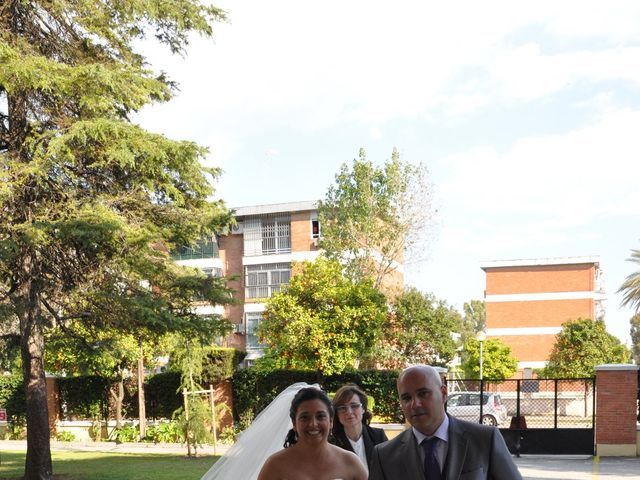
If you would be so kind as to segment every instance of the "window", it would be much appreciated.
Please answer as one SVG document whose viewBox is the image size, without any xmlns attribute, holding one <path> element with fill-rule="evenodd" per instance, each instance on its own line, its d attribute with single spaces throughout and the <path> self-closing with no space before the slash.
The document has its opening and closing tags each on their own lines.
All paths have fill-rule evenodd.
<svg viewBox="0 0 640 480">
<path fill-rule="evenodd" d="M 256 349 L 260 349 L 264 348 L 264 345 L 260 344 L 256 332 L 257 328 L 259 324 L 262 319 L 262 312 L 245 312 L 246 328 L 246 350 Z"/>
<path fill-rule="evenodd" d="M 278 216 L 270 216 L 247 218 L 244 222 L 244 254 L 248 256 L 257 255 L 265 255 L 285 253 L 291 253 L 290 215 L 280 215 Z"/>
<path fill-rule="evenodd" d="M 218 258 L 219 254 L 217 242 L 215 239 L 208 239 L 206 240 L 199 240 L 194 246 L 182 246 L 171 252 L 171 258 L 174 260 L 184 260 L 210 258 Z"/>
<path fill-rule="evenodd" d="M 319 238 L 320 236 L 320 227 L 319 220 L 317 219 L 312 219 L 311 224 L 311 234 L 312 238 Z"/>
<path fill-rule="evenodd" d="M 275 263 L 271 264 L 249 265 L 245 267 L 245 298 L 267 298 L 272 296 L 272 294 L 280 291 L 283 285 L 288 285 L 291 275 L 291 267 L 290 263 Z"/>
<path fill-rule="evenodd" d="M 218 278 L 223 276 L 222 271 L 222 269 L 218 267 L 205 267 L 201 269 L 206 276 L 211 277 L 218 277 Z"/>
</svg>

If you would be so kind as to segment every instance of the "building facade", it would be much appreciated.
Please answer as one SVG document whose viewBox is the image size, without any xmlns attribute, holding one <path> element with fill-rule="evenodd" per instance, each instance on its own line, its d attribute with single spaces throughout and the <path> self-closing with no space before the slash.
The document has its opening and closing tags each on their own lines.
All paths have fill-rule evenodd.
<svg viewBox="0 0 640 480">
<path fill-rule="evenodd" d="M 522 260 L 503 260 L 482 262 L 481 267 L 486 273 L 485 301 L 486 307 L 486 332 L 488 338 L 497 337 L 509 345 L 521 371 L 527 379 L 532 369 L 545 367 L 555 341 L 555 337 L 561 330 L 562 323 L 579 318 L 604 319 L 604 285 L 599 256 L 585 257 L 549 258 Z"/>
<path fill-rule="evenodd" d="M 287 203 L 235 208 L 236 225 L 229 234 L 200 243 L 194 248 L 183 248 L 173 254 L 174 260 L 181 264 L 199 268 L 209 274 L 229 277 L 228 286 L 234 290 L 236 303 L 225 307 L 195 304 L 198 313 L 217 313 L 228 319 L 234 326 L 234 332 L 222 342 L 226 345 L 247 351 L 246 359 L 249 363 L 260 356 L 263 349 L 255 332 L 265 308 L 265 300 L 289 284 L 292 262 L 309 260 L 313 261 L 319 254 L 317 245 L 320 233 L 316 201 Z"/>
</svg>

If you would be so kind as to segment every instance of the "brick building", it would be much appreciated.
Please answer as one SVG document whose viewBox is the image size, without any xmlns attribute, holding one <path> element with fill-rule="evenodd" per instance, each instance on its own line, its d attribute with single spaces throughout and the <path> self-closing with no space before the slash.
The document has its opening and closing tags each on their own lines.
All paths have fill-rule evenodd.
<svg viewBox="0 0 640 480">
<path fill-rule="evenodd" d="M 518 359 L 518 366 L 526 378 L 534 368 L 544 367 L 555 341 L 556 334 L 560 332 L 562 323 L 579 318 L 600 319 L 604 318 L 604 305 L 603 281 L 599 257 L 549 258 L 521 260 L 504 260 L 481 262 L 481 268 L 486 272 L 486 288 L 485 292 L 487 337 L 498 337 L 511 347 L 513 355 Z"/>
<path fill-rule="evenodd" d="M 237 278 L 228 284 L 235 290 L 237 304 L 226 307 L 196 306 L 199 312 L 222 314 L 234 324 L 234 333 L 224 343 L 247 352 L 248 363 L 260 356 L 263 348 L 259 343 L 255 331 L 265 308 L 265 300 L 290 282 L 292 262 L 308 260 L 313 261 L 320 253 L 317 246 L 320 233 L 316 201 L 297 202 L 243 207 L 235 209 L 236 227 L 227 235 L 200 244 L 195 248 L 183 248 L 173 254 L 173 258 L 181 264 L 199 268 L 212 275 L 222 275 Z M 400 264 L 389 276 L 391 282 L 401 287 L 403 282 L 402 265 Z"/>
</svg>

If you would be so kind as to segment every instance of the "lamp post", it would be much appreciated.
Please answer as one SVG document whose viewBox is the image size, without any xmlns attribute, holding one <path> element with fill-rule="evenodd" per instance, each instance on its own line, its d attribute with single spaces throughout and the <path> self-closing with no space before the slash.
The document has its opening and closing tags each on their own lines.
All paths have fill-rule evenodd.
<svg viewBox="0 0 640 480">
<path fill-rule="evenodd" d="M 483 379 L 483 342 L 484 342 L 486 338 L 486 334 L 484 331 L 480 331 L 476 333 L 476 338 L 479 342 L 479 377 L 482 382 Z"/>
</svg>

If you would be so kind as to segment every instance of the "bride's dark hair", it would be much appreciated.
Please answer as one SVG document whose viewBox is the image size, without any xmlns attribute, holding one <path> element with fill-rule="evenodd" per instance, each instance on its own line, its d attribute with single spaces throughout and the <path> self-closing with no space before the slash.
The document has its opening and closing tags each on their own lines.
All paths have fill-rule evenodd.
<svg viewBox="0 0 640 480">
<path fill-rule="evenodd" d="M 333 405 L 325 392 L 315 387 L 307 387 L 299 390 L 294 397 L 291 403 L 290 412 L 290 417 L 293 424 L 295 425 L 295 418 L 299 407 L 302 402 L 310 400 L 321 400 L 327 408 L 330 418 L 333 419 L 334 415 Z M 294 445 L 298 439 L 295 431 L 292 427 L 287 434 L 284 444 L 284 448 Z"/>
</svg>

